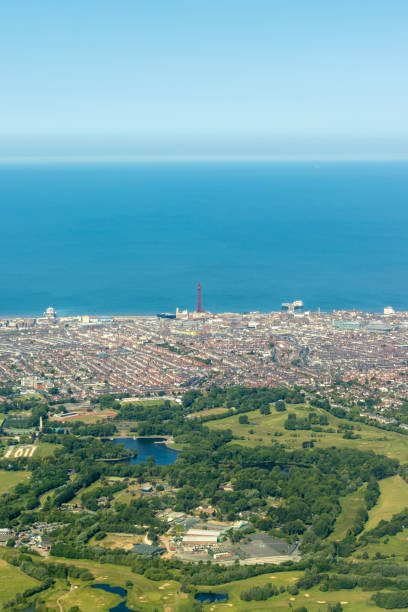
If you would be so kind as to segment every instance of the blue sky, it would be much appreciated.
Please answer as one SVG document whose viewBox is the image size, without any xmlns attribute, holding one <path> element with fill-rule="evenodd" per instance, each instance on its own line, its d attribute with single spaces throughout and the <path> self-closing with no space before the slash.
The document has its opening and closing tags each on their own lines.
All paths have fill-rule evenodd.
<svg viewBox="0 0 408 612">
<path fill-rule="evenodd" d="M 406 31 L 408 4 L 405 0 L 342 0 L 280 0 L 71 0 L 67 2 L 20 0 L 2 5 L 0 27 L 0 156 L 39 155 L 243 155 L 346 155 L 389 156 L 408 155 L 408 37 Z"/>
</svg>

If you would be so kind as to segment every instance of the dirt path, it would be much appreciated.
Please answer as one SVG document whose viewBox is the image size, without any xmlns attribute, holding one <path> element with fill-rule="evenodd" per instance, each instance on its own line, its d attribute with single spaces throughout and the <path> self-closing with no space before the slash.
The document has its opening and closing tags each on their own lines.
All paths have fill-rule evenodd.
<svg viewBox="0 0 408 612">
<path fill-rule="evenodd" d="M 56 601 L 57 607 L 58 605 L 59 612 L 64 612 L 64 610 L 61 603 L 61 599 L 62 599 L 71 593 L 74 588 L 74 585 L 70 585 L 70 589 L 68 593 L 65 593 L 59 597 Z"/>
</svg>

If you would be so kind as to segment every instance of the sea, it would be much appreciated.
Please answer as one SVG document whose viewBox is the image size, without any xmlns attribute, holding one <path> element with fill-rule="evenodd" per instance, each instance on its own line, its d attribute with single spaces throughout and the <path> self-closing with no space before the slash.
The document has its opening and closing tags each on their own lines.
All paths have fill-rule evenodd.
<svg viewBox="0 0 408 612">
<path fill-rule="evenodd" d="M 388 304 L 399 310 L 408 310 L 408 162 L 360 162 L 108 163 L 0 164 L 0 316 L 22 315 L 38 316 L 50 305 L 61 315 L 90 314 L 150 314 L 195 308 L 197 282 L 201 281 L 203 308 L 215 312 L 278 311 L 282 302 L 302 299 L 307 310 L 358 309 L 381 312 Z"/>
</svg>

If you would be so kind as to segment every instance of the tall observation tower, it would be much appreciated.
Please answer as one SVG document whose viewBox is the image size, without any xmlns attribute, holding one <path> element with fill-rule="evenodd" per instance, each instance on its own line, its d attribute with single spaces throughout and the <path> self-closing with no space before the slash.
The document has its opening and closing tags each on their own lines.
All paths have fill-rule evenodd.
<svg viewBox="0 0 408 612">
<path fill-rule="evenodd" d="M 200 282 L 198 282 L 197 291 L 197 303 L 196 312 L 198 313 L 202 313 L 203 311 L 202 303 L 201 290 L 201 286 Z"/>
</svg>

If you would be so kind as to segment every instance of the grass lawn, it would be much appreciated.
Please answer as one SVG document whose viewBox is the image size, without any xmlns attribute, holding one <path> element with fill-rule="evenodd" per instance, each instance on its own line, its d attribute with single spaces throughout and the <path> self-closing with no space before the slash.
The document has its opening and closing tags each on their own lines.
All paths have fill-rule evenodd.
<svg viewBox="0 0 408 612">
<path fill-rule="evenodd" d="M 78 606 L 80 610 L 105 612 L 120 603 L 122 599 L 119 595 L 109 593 L 100 589 L 95 589 L 85 584 L 75 580 L 76 583 L 73 588 L 63 594 L 59 598 L 59 602 L 61 605 L 64 612 L 68 611 L 71 607 Z"/>
<path fill-rule="evenodd" d="M 162 612 L 176 612 L 176 606 L 178 586 L 174 581 L 158 582 L 149 580 L 140 575 L 134 574 L 129 567 L 101 564 L 85 560 L 77 560 L 49 557 L 51 562 L 61 562 L 87 568 L 91 571 L 95 578 L 92 584 L 103 583 L 128 589 L 128 596 L 127 600 L 129 608 L 146 612 L 152 612 L 156 609 Z M 98 610 L 102 612 L 107 612 L 110 607 L 119 603 L 120 597 L 93 588 L 87 583 L 76 581 L 78 588 L 66 593 L 60 602 L 63 607 L 64 612 L 68 611 L 70 607 L 77 605 L 84 611 Z M 127 581 L 131 581 L 133 586 L 126 586 Z"/>
<path fill-rule="evenodd" d="M 54 452 L 57 448 L 61 448 L 61 444 L 53 444 L 45 442 L 41 442 L 38 446 L 34 456 L 38 458 L 49 456 L 54 454 Z"/>
<path fill-rule="evenodd" d="M 341 514 L 337 517 L 333 532 L 329 535 L 329 540 L 338 541 L 343 539 L 347 534 L 347 532 L 354 520 L 356 516 L 358 509 L 362 507 L 365 508 L 364 495 L 366 487 L 365 485 L 354 492 L 344 497 L 340 501 L 342 509 Z"/>
<path fill-rule="evenodd" d="M 142 399 L 132 398 L 127 398 L 120 400 L 122 406 L 126 406 L 128 404 L 136 404 L 145 406 L 150 407 L 154 407 L 161 406 L 164 401 L 166 401 L 166 398 L 160 399 L 150 399 L 146 398 Z M 174 406 L 180 405 L 173 400 L 169 400 L 171 405 Z"/>
<path fill-rule="evenodd" d="M 225 407 L 214 407 L 216 408 L 211 408 L 209 409 L 196 412 L 191 414 L 192 418 L 193 416 L 199 418 L 213 416 L 228 412 L 228 409 Z"/>
<path fill-rule="evenodd" d="M 286 412 L 276 412 L 272 405 L 270 415 L 263 415 L 257 410 L 247 414 L 250 424 L 246 425 L 239 424 L 239 414 L 224 419 L 205 422 L 207 426 L 214 429 L 231 429 L 234 435 L 244 439 L 237 442 L 246 446 L 270 445 L 275 439 L 291 449 L 301 448 L 303 441 L 314 440 L 316 447 L 360 448 L 362 450 L 373 450 L 377 453 L 398 459 L 402 463 L 408 463 L 408 437 L 399 433 L 384 431 L 369 425 L 358 423 L 352 423 L 336 417 L 321 409 L 313 408 L 315 414 L 327 416 L 329 425 L 336 432 L 339 425 L 354 424 L 355 428 L 355 433 L 360 435 L 362 439 L 354 440 L 343 439 L 343 434 L 307 431 L 291 431 L 283 428 L 289 412 L 294 413 L 303 418 L 307 416 L 309 409 L 304 405 L 288 405 Z M 322 429 L 327 430 L 327 426 Z"/>
<path fill-rule="evenodd" d="M 26 589 L 39 585 L 38 581 L 22 573 L 19 568 L 12 566 L 2 559 L 0 559 L 0 606 L 2 607 L 8 601 L 14 598 L 17 593 L 23 593 Z"/>
<path fill-rule="evenodd" d="M 23 471 L 10 471 L 0 470 L 0 494 L 10 490 L 20 482 L 26 480 L 29 476 L 31 472 Z"/>
<path fill-rule="evenodd" d="M 344 611 L 355 612 L 369 612 L 380 609 L 369 601 L 372 592 L 364 592 L 360 589 L 338 591 L 334 592 L 322 592 L 316 587 L 293 596 L 286 592 L 265 601 L 243 601 L 239 598 L 241 592 L 255 586 L 261 586 L 270 583 L 279 588 L 282 585 L 286 587 L 296 581 L 303 574 L 300 572 L 281 572 L 283 573 L 267 574 L 248 579 L 214 587 L 203 587 L 202 590 L 220 593 L 228 593 L 229 597 L 228 602 L 205 605 L 205 609 L 217 612 L 230 610 L 234 612 L 265 612 L 271 610 L 279 610 L 286 611 L 296 607 L 305 606 L 309 612 L 325 611 L 328 603 L 342 602 Z M 191 610 L 190 603 L 181 601 L 178 610 L 182 612 L 187 612 Z"/>
<path fill-rule="evenodd" d="M 66 563 L 89 569 L 95 577 L 92 583 L 75 580 L 69 585 L 63 580 L 57 580 L 55 586 L 47 593 L 46 600 L 51 609 L 66 612 L 73 606 L 77 606 L 82 610 L 96 610 L 100 612 L 107 612 L 110 608 L 119 604 L 121 597 L 98 589 L 93 589 L 91 585 L 100 583 L 123 587 L 128 591 L 127 601 L 129 608 L 143 612 L 191 612 L 193 596 L 181 593 L 178 584 L 173 581 L 152 581 L 132 572 L 129 567 L 101 564 L 86 560 L 78 560 L 50 557 L 45 561 Z M 229 594 L 228 602 L 211 604 L 204 607 L 210 612 L 232 611 L 241 612 L 265 612 L 269 610 L 286 610 L 304 605 L 311 612 L 325 610 L 328 603 L 341 602 L 345 611 L 369 612 L 379 609 L 369 601 L 372 593 L 359 589 L 330 592 L 321 592 L 317 586 L 293 596 L 285 592 L 266 601 L 257 601 L 245 602 L 240 599 L 241 592 L 257 585 L 261 586 L 270 583 L 278 587 L 293 584 L 304 572 L 295 571 L 267 574 L 222 585 L 203 587 L 199 590 Z M 21 591 L 37 582 L 23 574 L 19 570 L 0 559 L 0 580 L 3 587 L 0 591 L 0 605 Z"/>
<path fill-rule="evenodd" d="M 377 503 L 369 512 L 369 517 L 365 529 L 367 531 L 376 527 L 381 520 L 390 520 L 394 514 L 396 514 L 408 506 L 408 484 L 398 475 L 384 479 L 380 481 L 380 490 L 381 494 Z"/>
<path fill-rule="evenodd" d="M 352 556 L 356 557 L 360 556 L 364 553 L 367 552 L 370 558 L 374 558 L 377 551 L 383 555 L 395 555 L 395 561 L 402 563 L 407 555 L 408 547 L 408 528 L 393 536 L 383 537 L 379 542 L 369 543 L 365 546 L 357 549 L 356 553 Z"/>
</svg>

